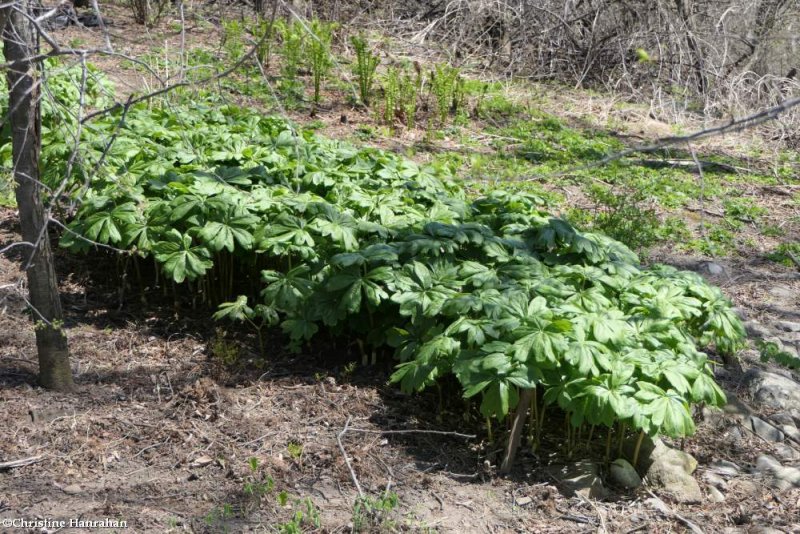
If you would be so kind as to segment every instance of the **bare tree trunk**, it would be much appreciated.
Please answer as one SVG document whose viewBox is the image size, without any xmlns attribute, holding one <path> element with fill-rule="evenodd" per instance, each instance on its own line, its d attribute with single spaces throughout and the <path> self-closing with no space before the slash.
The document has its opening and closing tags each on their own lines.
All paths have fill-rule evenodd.
<svg viewBox="0 0 800 534">
<path fill-rule="evenodd" d="M 37 49 L 33 26 L 22 12 L 30 9 L 31 4 L 24 0 L 14 8 L 9 9 L 3 37 L 5 59 L 12 64 L 7 73 L 10 117 L 12 132 L 13 173 L 16 184 L 16 198 L 24 242 L 33 243 L 24 265 L 27 274 L 30 304 L 33 314 L 39 362 L 39 380 L 42 387 L 62 391 L 74 389 L 66 336 L 63 330 L 63 320 L 58 288 L 40 188 L 39 165 L 41 120 L 39 99 L 40 93 L 37 65 L 31 59 Z"/>
<path fill-rule="evenodd" d="M 708 83 L 705 72 L 704 58 L 703 53 L 695 36 L 695 26 L 693 20 L 693 9 L 691 0 L 675 0 L 675 4 L 678 12 L 685 26 L 685 36 L 687 44 L 693 56 L 694 62 L 693 66 L 696 78 L 698 92 L 702 95 L 706 95 L 708 90 Z"/>
</svg>

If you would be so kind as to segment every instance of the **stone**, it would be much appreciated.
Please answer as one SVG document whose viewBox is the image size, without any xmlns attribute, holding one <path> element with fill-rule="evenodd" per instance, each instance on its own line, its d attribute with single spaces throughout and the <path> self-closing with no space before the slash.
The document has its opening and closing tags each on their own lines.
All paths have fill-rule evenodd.
<svg viewBox="0 0 800 534">
<path fill-rule="evenodd" d="M 650 485 L 668 494 L 678 502 L 683 503 L 701 502 L 703 497 L 701 489 L 698 483 L 692 475 L 697 466 L 697 461 L 689 454 L 666 446 L 661 440 L 657 440 L 649 459 L 650 465 L 646 473 L 646 477 Z"/>
<path fill-rule="evenodd" d="M 773 449 L 775 454 L 781 461 L 786 462 L 795 462 L 800 460 L 800 451 L 790 446 L 785 443 L 777 443 L 773 445 Z"/>
<path fill-rule="evenodd" d="M 755 402 L 763 406 L 779 410 L 792 410 L 800 406 L 800 384 L 790 378 L 774 373 L 755 368 L 750 370 L 745 374 L 744 382 Z"/>
<path fill-rule="evenodd" d="M 69 495 L 73 495 L 81 493 L 83 490 L 80 485 L 76 484 L 70 484 L 61 488 L 63 492 L 69 494 Z"/>
<path fill-rule="evenodd" d="M 779 429 L 756 416 L 750 416 L 748 420 L 748 429 L 758 436 L 770 442 L 782 442 L 785 437 L 784 433 Z"/>
<path fill-rule="evenodd" d="M 586 461 L 580 461 L 572 464 L 561 466 L 555 466 L 549 469 L 550 473 L 559 481 L 567 493 L 580 495 L 587 498 L 596 499 L 602 499 L 608 497 L 608 491 L 603 485 L 602 481 L 599 475 L 600 469 L 597 463 Z"/>
<path fill-rule="evenodd" d="M 715 503 L 719 503 L 725 501 L 725 496 L 715 487 L 712 486 L 708 488 L 708 500 Z"/>
<path fill-rule="evenodd" d="M 770 485 L 774 488 L 780 491 L 784 491 L 794 487 L 800 487 L 800 469 L 793 467 L 787 467 L 782 465 L 778 460 L 771 456 L 767 455 L 762 455 L 757 458 L 755 470 L 758 472 L 771 477 Z"/>
<path fill-rule="evenodd" d="M 776 322 L 777 327 L 781 330 L 788 332 L 800 332 L 800 323 L 789 321 L 781 320 Z"/>
<path fill-rule="evenodd" d="M 797 297 L 797 293 L 790 287 L 783 285 L 776 285 L 769 289 L 769 295 L 774 298 L 773 300 L 788 304 L 793 304 Z"/>
<path fill-rule="evenodd" d="M 642 483 L 641 477 L 638 474 L 635 469 L 627 460 L 621 458 L 614 461 L 610 467 L 610 478 L 617 485 L 626 489 L 634 489 L 640 487 Z"/>
<path fill-rule="evenodd" d="M 761 487 L 751 480 L 746 478 L 737 478 L 730 481 L 729 488 L 730 492 L 734 492 L 741 495 L 747 495 L 757 497 L 761 495 Z"/>
<path fill-rule="evenodd" d="M 518 499 L 516 499 L 516 505 L 519 506 L 523 506 L 527 505 L 531 503 L 533 499 L 530 497 L 525 496 Z"/>
<path fill-rule="evenodd" d="M 778 425 L 790 425 L 795 426 L 794 419 L 790 413 L 786 412 L 780 412 L 773 414 L 769 417 L 772 422 Z"/>
<path fill-rule="evenodd" d="M 724 478 L 717 474 L 711 471 L 706 471 L 703 475 L 703 479 L 711 486 L 715 487 L 719 489 L 726 489 L 728 485 Z"/>
<path fill-rule="evenodd" d="M 784 424 L 780 426 L 780 430 L 789 438 L 793 440 L 798 443 L 800 443 L 800 430 L 793 424 Z"/>
<path fill-rule="evenodd" d="M 771 329 L 765 325 L 755 320 L 749 320 L 744 322 L 745 331 L 749 337 L 756 338 L 765 338 L 771 336 L 773 333 Z"/>
<path fill-rule="evenodd" d="M 721 275 L 725 273 L 725 268 L 718 263 L 710 261 L 704 261 L 699 263 L 699 271 L 713 276 L 717 276 Z"/>
<path fill-rule="evenodd" d="M 730 461 L 724 460 L 714 460 L 709 466 L 710 470 L 715 473 L 720 475 L 732 477 L 737 476 L 741 472 L 741 468 L 735 463 Z"/>
</svg>

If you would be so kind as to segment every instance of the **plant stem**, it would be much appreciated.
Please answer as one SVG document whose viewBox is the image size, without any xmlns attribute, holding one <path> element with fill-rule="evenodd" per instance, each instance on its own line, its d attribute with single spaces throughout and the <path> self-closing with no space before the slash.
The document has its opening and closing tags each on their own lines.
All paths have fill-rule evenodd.
<svg viewBox="0 0 800 534">
<path fill-rule="evenodd" d="M 639 435 L 635 446 L 634 453 L 632 461 L 632 465 L 636 468 L 638 462 L 641 446 L 643 442 L 645 435 L 645 431 L 641 430 Z"/>
<path fill-rule="evenodd" d="M 508 473 L 511 469 L 519 446 L 522 433 L 522 429 L 530 406 L 534 390 L 530 389 L 523 389 L 520 394 L 519 401 L 514 415 L 506 449 L 500 469 L 500 473 Z"/>
</svg>

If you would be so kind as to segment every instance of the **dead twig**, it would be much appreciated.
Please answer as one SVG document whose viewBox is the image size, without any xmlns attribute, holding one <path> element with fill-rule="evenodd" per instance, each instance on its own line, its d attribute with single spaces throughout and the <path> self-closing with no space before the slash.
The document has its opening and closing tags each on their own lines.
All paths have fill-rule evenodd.
<svg viewBox="0 0 800 534">
<path fill-rule="evenodd" d="M 337 436 L 337 441 L 339 448 L 343 455 L 345 462 L 360 498 L 363 499 L 364 495 L 363 491 L 356 475 L 353 469 L 349 458 L 342 442 L 342 438 L 348 431 L 353 416 L 349 416 L 341 432 Z"/>
<path fill-rule="evenodd" d="M 22 459 L 5 462 L 0 462 L 0 470 L 6 470 L 25 466 L 33 464 L 40 461 L 45 457 L 42 455 L 34 456 Z"/>
<path fill-rule="evenodd" d="M 476 438 L 476 435 L 454 432 L 431 430 L 417 429 L 395 430 L 378 430 L 354 428 L 349 428 L 347 432 L 356 432 L 374 434 L 428 434 L 458 437 L 468 439 L 472 439 Z"/>
<path fill-rule="evenodd" d="M 667 517 L 671 517 L 676 519 L 682 523 L 695 534 L 704 534 L 704 532 L 701 528 L 691 521 L 672 510 L 664 501 L 655 495 L 652 491 L 648 489 L 647 492 L 651 495 L 652 499 L 648 499 L 651 503 L 652 507 Z"/>
</svg>

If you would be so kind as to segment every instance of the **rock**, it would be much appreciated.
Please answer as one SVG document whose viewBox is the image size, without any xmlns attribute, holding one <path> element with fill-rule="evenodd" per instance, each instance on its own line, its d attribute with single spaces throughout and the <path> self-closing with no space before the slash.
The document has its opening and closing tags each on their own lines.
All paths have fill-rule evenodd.
<svg viewBox="0 0 800 534">
<path fill-rule="evenodd" d="M 748 314 L 745 308 L 738 306 L 732 308 L 732 311 L 743 321 L 747 319 L 748 315 Z"/>
<path fill-rule="evenodd" d="M 716 460 L 711 463 L 709 467 L 711 471 L 719 475 L 727 476 L 732 477 L 736 476 L 740 473 L 741 469 L 738 465 L 733 462 L 725 460 Z"/>
<path fill-rule="evenodd" d="M 709 501 L 716 503 L 724 502 L 725 496 L 715 487 L 712 486 L 708 488 L 708 497 Z"/>
<path fill-rule="evenodd" d="M 773 447 L 775 454 L 778 458 L 784 462 L 794 462 L 800 459 L 800 451 L 790 446 L 785 443 L 776 443 Z"/>
<path fill-rule="evenodd" d="M 608 492 L 604 486 L 599 475 L 600 470 L 598 464 L 587 461 L 581 461 L 573 464 L 551 468 L 550 471 L 561 483 L 563 487 L 568 493 L 581 495 L 581 496 L 593 499 L 602 499 L 608 496 Z"/>
<path fill-rule="evenodd" d="M 747 335 L 753 338 L 764 338 L 769 337 L 773 334 L 771 329 L 765 325 L 755 320 L 749 320 L 744 322 L 745 332 L 746 330 Z"/>
<path fill-rule="evenodd" d="M 645 474 L 649 484 L 669 494 L 677 501 L 683 503 L 700 502 L 703 498 L 699 483 L 691 476 L 697 466 L 697 461 L 689 454 L 666 446 L 661 440 L 657 440 L 649 459 L 651 463 Z"/>
<path fill-rule="evenodd" d="M 774 414 L 769 417 L 772 422 L 778 425 L 790 425 L 795 426 L 794 419 L 790 413 L 786 412 L 779 412 Z"/>
<path fill-rule="evenodd" d="M 784 491 L 794 487 L 800 487 L 800 469 L 792 467 L 784 467 L 778 460 L 771 456 L 767 455 L 762 455 L 757 458 L 755 470 L 760 473 L 771 477 L 770 485 L 774 488 L 780 491 Z"/>
<path fill-rule="evenodd" d="M 64 493 L 66 493 L 70 495 L 80 494 L 83 490 L 80 485 L 76 484 L 71 484 L 61 488 Z"/>
<path fill-rule="evenodd" d="M 796 299 L 797 295 L 795 291 L 790 287 L 783 285 L 775 285 L 769 290 L 769 294 L 773 299 L 773 300 L 787 304 L 793 304 Z"/>
<path fill-rule="evenodd" d="M 756 416 L 750 416 L 748 420 L 748 429 L 758 436 L 770 442 L 779 442 L 783 441 L 785 437 L 783 432 L 777 428 Z"/>
<path fill-rule="evenodd" d="M 789 321 L 781 320 L 776 322 L 777 327 L 782 330 L 786 332 L 800 332 L 800 323 Z"/>
<path fill-rule="evenodd" d="M 721 275 L 725 273 L 725 268 L 721 265 L 715 262 L 709 261 L 705 261 L 698 263 L 699 271 L 713 276 L 717 276 Z"/>
<path fill-rule="evenodd" d="M 780 426 L 780 430 L 788 437 L 800 444 L 800 430 L 793 424 L 784 424 Z"/>
<path fill-rule="evenodd" d="M 750 370 L 745 374 L 744 381 L 755 402 L 767 407 L 779 410 L 796 410 L 800 403 L 800 384 L 791 379 L 781 375 L 755 368 Z"/>
<path fill-rule="evenodd" d="M 729 486 L 729 493 L 735 493 L 741 495 L 746 495 L 756 497 L 760 497 L 761 493 L 761 486 L 749 479 L 745 478 L 738 478 L 731 480 Z"/>
<path fill-rule="evenodd" d="M 210 457 L 206 455 L 201 455 L 193 460 L 190 466 L 193 467 L 204 467 L 210 465 L 214 460 Z"/>
<path fill-rule="evenodd" d="M 719 489 L 726 489 L 728 485 L 724 478 L 717 474 L 711 471 L 706 471 L 703 475 L 703 479 L 710 485 L 715 487 Z"/>
<path fill-rule="evenodd" d="M 518 499 L 516 499 L 516 505 L 519 506 L 524 506 L 531 503 L 533 499 L 530 497 L 525 496 Z"/>
<path fill-rule="evenodd" d="M 627 460 L 621 458 L 614 461 L 610 467 L 610 478 L 617 485 L 627 489 L 634 489 L 641 486 L 642 481 L 635 469 Z"/>
</svg>

